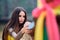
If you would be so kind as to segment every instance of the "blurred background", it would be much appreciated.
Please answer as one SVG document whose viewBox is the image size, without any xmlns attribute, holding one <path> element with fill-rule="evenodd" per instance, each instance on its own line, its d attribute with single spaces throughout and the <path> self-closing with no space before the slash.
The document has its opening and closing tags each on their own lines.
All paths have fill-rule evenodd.
<svg viewBox="0 0 60 40">
<path fill-rule="evenodd" d="M 32 22 L 33 19 L 31 13 L 32 11 L 37 5 L 36 1 L 38 0 L 0 0 L 0 40 L 3 40 L 1 39 L 2 35 L 3 29 L 5 25 L 9 20 L 12 14 L 11 12 L 12 12 L 14 8 L 19 7 L 24 7 L 22 8 L 26 9 L 28 18 L 29 21 L 30 19 Z"/>
</svg>

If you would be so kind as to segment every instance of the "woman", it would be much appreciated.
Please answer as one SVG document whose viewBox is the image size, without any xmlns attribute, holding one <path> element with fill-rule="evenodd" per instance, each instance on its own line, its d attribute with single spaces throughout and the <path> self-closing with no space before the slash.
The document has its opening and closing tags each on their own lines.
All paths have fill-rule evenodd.
<svg viewBox="0 0 60 40">
<path fill-rule="evenodd" d="M 26 12 L 25 9 L 21 8 L 22 7 L 17 7 L 17 9 L 16 7 L 12 13 L 12 17 L 11 18 L 5 27 L 3 31 L 2 40 L 32 40 L 32 38 L 29 34 L 33 31 L 31 30 L 30 29 L 29 31 L 28 26 L 30 22 L 27 22 Z"/>
</svg>

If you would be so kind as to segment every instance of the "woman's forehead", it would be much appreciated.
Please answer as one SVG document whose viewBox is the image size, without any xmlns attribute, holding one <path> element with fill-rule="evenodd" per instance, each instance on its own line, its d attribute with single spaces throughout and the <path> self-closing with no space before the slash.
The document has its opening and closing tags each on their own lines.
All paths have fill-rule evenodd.
<svg viewBox="0 0 60 40">
<path fill-rule="evenodd" d="M 25 13 L 26 12 L 22 11 L 18 14 L 21 15 L 25 15 Z"/>
</svg>

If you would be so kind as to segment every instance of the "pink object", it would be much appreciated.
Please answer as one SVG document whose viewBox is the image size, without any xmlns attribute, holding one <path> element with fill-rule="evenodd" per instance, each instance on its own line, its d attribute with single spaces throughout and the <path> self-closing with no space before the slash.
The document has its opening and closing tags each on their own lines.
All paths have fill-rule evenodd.
<svg viewBox="0 0 60 40">
<path fill-rule="evenodd" d="M 40 14 L 40 9 L 39 8 L 35 8 L 34 10 L 33 8 L 32 15 L 34 18 L 38 18 Z"/>
<path fill-rule="evenodd" d="M 52 29 L 53 31 L 51 23 L 50 19 L 51 21 L 50 15 L 52 15 L 47 12 L 46 17 L 46 26 L 48 34 L 48 40 L 53 40 L 53 32 Z"/>
<path fill-rule="evenodd" d="M 46 0 L 42 0 L 43 5 L 47 4 L 48 5 L 52 8 L 54 8 L 59 5 L 60 5 L 60 0 L 51 0 L 51 2 L 47 3 L 46 4 Z"/>
<path fill-rule="evenodd" d="M 35 8 L 34 10 L 33 8 L 32 15 L 34 18 L 38 18 L 40 16 L 41 12 L 45 10 L 45 8 L 39 9 L 40 8 Z"/>
<path fill-rule="evenodd" d="M 51 8 L 47 5 L 46 4 L 47 14 L 46 19 L 47 17 L 46 22 L 48 31 L 51 31 L 47 33 L 50 35 L 49 36 L 49 40 L 59 40 L 59 35 L 58 28 L 55 16 Z M 49 23 L 49 21 L 50 21 L 50 22 Z M 51 29 L 48 29 L 49 28 Z"/>
<path fill-rule="evenodd" d="M 48 34 L 49 38 L 48 36 L 49 40 L 59 40 L 59 35 L 58 28 L 55 16 L 52 10 L 52 8 L 50 5 L 45 2 L 45 0 L 42 0 L 42 4 L 43 3 L 45 7 L 47 12 L 46 19 L 47 28 Z M 52 7 L 54 5 L 57 6 L 58 5 L 58 1 L 56 0 L 55 0 L 51 3 L 53 4 Z"/>
<path fill-rule="evenodd" d="M 48 34 L 47 32 L 48 36 L 48 40 L 53 40 L 53 33 L 50 20 L 51 20 L 48 14 L 46 16 L 46 26 L 47 30 Z"/>
</svg>

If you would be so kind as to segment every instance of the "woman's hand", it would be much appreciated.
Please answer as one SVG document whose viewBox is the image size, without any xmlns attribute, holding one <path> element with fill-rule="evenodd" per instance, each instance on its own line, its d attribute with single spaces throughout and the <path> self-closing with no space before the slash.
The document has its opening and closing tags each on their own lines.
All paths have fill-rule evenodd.
<svg viewBox="0 0 60 40">
<path fill-rule="evenodd" d="M 21 30 L 22 33 L 31 33 L 32 31 L 33 30 L 29 30 L 28 27 L 23 27 Z"/>
<path fill-rule="evenodd" d="M 33 31 L 29 29 L 28 28 L 28 27 L 30 23 L 31 22 L 26 22 L 24 25 L 24 26 L 21 30 L 22 33 L 31 33 Z"/>
</svg>

